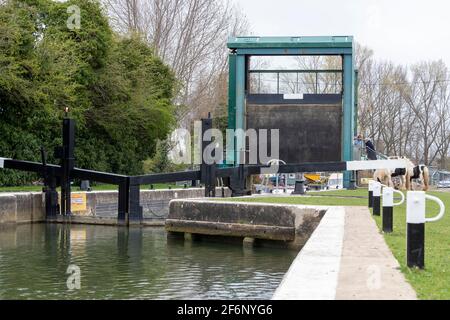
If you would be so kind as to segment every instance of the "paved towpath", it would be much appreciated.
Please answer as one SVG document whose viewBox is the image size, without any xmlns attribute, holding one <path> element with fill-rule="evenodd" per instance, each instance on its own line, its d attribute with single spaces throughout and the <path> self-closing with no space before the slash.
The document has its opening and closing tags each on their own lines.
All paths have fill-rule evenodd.
<svg viewBox="0 0 450 320">
<path fill-rule="evenodd" d="M 346 208 L 345 227 L 343 246 L 337 290 L 335 299 L 416 299 L 416 294 L 400 270 L 399 263 L 394 257 L 378 228 L 369 210 L 363 207 L 356 207 L 352 208 Z"/>
<path fill-rule="evenodd" d="M 417 299 L 416 293 L 400 271 L 400 267 L 386 243 L 368 209 L 363 207 L 334 207 L 329 210 L 316 230 L 291 266 L 282 283 L 275 293 L 273 299 L 312 299 L 365 300 L 369 299 L 380 300 Z"/>
</svg>

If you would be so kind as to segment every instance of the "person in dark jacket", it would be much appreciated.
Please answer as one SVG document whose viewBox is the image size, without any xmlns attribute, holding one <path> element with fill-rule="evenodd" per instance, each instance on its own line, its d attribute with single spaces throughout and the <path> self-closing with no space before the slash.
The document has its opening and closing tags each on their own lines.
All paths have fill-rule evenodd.
<svg viewBox="0 0 450 320">
<path fill-rule="evenodd" d="M 378 160 L 375 148 L 371 140 L 367 138 L 365 142 L 367 155 L 369 160 Z"/>
</svg>

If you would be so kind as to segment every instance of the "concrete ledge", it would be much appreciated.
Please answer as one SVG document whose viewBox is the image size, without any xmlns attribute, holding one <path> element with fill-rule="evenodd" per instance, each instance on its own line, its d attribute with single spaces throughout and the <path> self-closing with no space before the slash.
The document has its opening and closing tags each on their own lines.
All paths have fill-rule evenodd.
<svg viewBox="0 0 450 320">
<path fill-rule="evenodd" d="M 189 233 L 203 235 L 208 235 L 259 239 L 265 240 L 287 241 L 289 248 L 298 249 L 304 245 L 319 223 L 325 211 L 323 207 L 313 207 L 279 204 L 232 202 L 208 200 L 174 200 L 170 202 L 169 216 L 166 222 L 166 231 L 176 233 Z"/>
<path fill-rule="evenodd" d="M 74 215 L 72 216 L 65 217 L 63 216 L 59 216 L 55 219 L 51 220 L 47 220 L 47 222 L 54 223 L 64 223 L 77 224 L 100 225 L 116 226 L 120 225 L 117 219 L 115 218 L 92 217 L 86 216 L 78 216 Z"/>
<path fill-rule="evenodd" d="M 268 240 L 291 241 L 295 239 L 295 227 L 286 227 L 244 224 L 232 223 L 211 222 L 199 221 L 180 220 L 166 219 L 166 230 L 173 232 L 184 232 L 187 230 L 194 234 L 215 235 L 237 237 L 249 237 Z"/>
<path fill-rule="evenodd" d="M 218 222 L 242 224 L 289 227 L 294 227 L 295 223 L 295 215 L 289 206 L 276 206 L 268 204 L 253 203 L 233 202 L 206 200 L 197 200 L 174 200 L 170 202 L 168 220 L 184 220 L 210 222 Z"/>
<path fill-rule="evenodd" d="M 340 207 L 329 208 L 314 232 L 290 267 L 283 280 L 273 297 L 274 300 L 335 300 L 343 244 L 345 221 L 345 209 Z"/>
</svg>

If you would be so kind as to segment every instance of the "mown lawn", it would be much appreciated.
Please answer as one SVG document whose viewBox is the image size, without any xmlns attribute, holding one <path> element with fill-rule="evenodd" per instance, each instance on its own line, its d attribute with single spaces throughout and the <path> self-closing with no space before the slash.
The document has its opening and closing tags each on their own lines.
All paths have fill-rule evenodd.
<svg viewBox="0 0 450 320">
<path fill-rule="evenodd" d="M 406 204 L 395 208 L 394 213 L 394 233 L 384 235 L 387 243 L 400 264 L 403 272 L 416 291 L 420 299 L 434 300 L 435 299 L 450 299 L 450 193 L 442 192 L 429 192 L 429 194 L 437 196 L 445 203 L 447 210 L 445 217 L 440 221 L 436 223 L 428 223 L 426 226 L 426 244 L 425 258 L 426 270 L 412 270 L 406 267 Z M 233 199 L 235 201 L 275 203 L 300 204 L 311 205 L 342 206 L 367 206 L 367 199 L 349 198 L 338 198 L 348 196 L 367 196 L 367 190 L 361 189 L 354 191 L 333 191 L 317 194 L 312 193 L 309 195 L 325 195 L 327 196 L 307 197 L 300 197 L 296 196 L 288 197 L 265 197 Z M 430 217 L 436 215 L 439 209 L 437 205 L 433 202 L 427 201 L 427 212 Z M 381 217 L 374 217 L 375 220 L 381 231 Z"/>
</svg>

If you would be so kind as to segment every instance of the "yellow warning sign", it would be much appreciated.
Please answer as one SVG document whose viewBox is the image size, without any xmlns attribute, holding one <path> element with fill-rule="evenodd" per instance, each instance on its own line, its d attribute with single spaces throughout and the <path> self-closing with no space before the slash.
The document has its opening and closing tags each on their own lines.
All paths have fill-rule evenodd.
<svg viewBox="0 0 450 320">
<path fill-rule="evenodd" d="M 74 212 L 80 212 L 85 211 L 87 210 L 87 206 L 86 193 L 72 193 L 71 198 L 71 211 Z"/>
<path fill-rule="evenodd" d="M 373 180 L 372 178 L 362 178 L 361 180 L 361 184 L 366 185 L 368 185 L 370 181 L 374 181 Z"/>
</svg>

